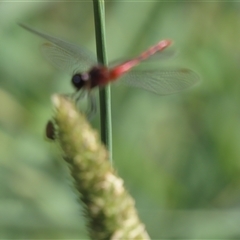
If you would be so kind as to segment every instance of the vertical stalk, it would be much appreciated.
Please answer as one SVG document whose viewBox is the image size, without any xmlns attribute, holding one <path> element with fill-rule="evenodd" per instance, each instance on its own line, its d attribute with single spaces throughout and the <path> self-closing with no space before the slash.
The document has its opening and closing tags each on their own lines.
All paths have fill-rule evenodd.
<svg viewBox="0 0 240 240">
<path fill-rule="evenodd" d="M 111 111 L 111 98 L 110 87 L 109 85 L 99 90 L 100 108 L 101 135 L 101 139 L 104 144 L 106 145 L 109 152 L 109 158 L 112 163 L 112 134 Z M 107 65 L 106 49 L 105 30 L 105 19 L 104 0 L 93 0 L 94 15 L 95 27 L 96 45 L 98 61 L 102 64 Z"/>
</svg>

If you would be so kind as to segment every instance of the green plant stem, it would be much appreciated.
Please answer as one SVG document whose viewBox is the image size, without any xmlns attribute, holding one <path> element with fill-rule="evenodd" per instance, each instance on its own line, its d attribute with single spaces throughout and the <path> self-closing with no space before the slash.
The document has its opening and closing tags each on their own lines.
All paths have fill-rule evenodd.
<svg viewBox="0 0 240 240">
<path fill-rule="evenodd" d="M 105 147 L 100 141 L 97 132 L 93 130 L 82 114 L 77 109 L 74 103 L 65 97 L 58 95 L 53 96 L 54 112 L 53 120 L 56 134 L 56 140 L 60 146 L 64 160 L 68 163 L 71 174 L 74 180 L 76 189 L 79 194 L 79 197 L 84 206 L 84 210 L 89 233 L 91 239 L 96 239 L 100 240 L 107 239 L 111 240 L 128 239 L 145 240 L 150 239 L 143 224 L 139 218 L 135 206 L 135 202 L 125 189 L 122 179 L 116 174 L 109 161 L 108 153 Z"/>
<path fill-rule="evenodd" d="M 99 90 L 100 108 L 101 133 L 101 139 L 103 143 L 107 146 L 109 153 L 109 158 L 112 163 L 112 133 L 111 110 L 111 100 L 110 85 L 107 86 Z M 97 55 L 99 63 L 104 64 L 102 65 L 107 65 L 106 49 L 105 30 L 105 18 L 104 1 L 102 0 L 93 0 L 94 13 L 95 27 L 96 43 Z"/>
</svg>

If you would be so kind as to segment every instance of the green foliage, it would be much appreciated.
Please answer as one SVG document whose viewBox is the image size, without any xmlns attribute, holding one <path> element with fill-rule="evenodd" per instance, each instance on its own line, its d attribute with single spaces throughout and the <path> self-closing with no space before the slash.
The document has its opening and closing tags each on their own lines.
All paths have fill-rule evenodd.
<svg viewBox="0 0 240 240">
<path fill-rule="evenodd" d="M 139 90 L 112 86 L 113 132 L 113 163 L 136 201 L 138 210 L 152 238 L 240 238 L 239 227 L 239 161 L 240 157 L 239 138 L 239 54 L 240 25 L 239 3 L 227 3 L 213 2 L 209 3 L 145 1 L 134 2 L 112 1 L 106 4 L 106 23 L 108 55 L 110 60 L 137 54 L 160 39 L 169 38 L 174 40 L 174 47 L 178 53 L 174 59 L 161 63 L 161 67 L 188 67 L 198 72 L 202 79 L 201 84 L 190 90 L 180 94 L 161 97 Z M 51 34 L 82 45 L 94 51 L 95 43 L 92 2 L 20 2 L 6 2 L 1 4 L 1 14 L 0 29 L 1 36 L 0 53 L 0 75 L 1 79 L 0 92 L 1 103 L 0 112 L 0 197 L 0 237 L 6 239 L 34 239 L 38 238 L 67 239 L 73 238 L 86 239 L 85 229 L 75 195 L 68 183 L 68 173 L 59 157 L 59 150 L 44 141 L 44 128 L 51 115 L 50 96 L 54 93 L 68 93 L 73 91 L 68 75 L 53 68 L 42 57 L 38 47 L 43 41 L 21 29 L 15 22 L 20 21 Z M 92 123 L 95 128 L 100 127 L 97 117 Z"/>
</svg>

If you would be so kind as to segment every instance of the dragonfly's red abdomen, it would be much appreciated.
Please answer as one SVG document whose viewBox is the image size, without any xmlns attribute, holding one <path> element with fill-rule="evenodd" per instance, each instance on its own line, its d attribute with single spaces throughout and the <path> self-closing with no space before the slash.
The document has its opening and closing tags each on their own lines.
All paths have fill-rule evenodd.
<svg viewBox="0 0 240 240">
<path fill-rule="evenodd" d="M 109 75 L 110 81 L 114 81 L 115 80 L 122 76 L 129 71 L 140 62 L 136 59 L 131 59 L 133 60 L 126 61 L 126 62 L 121 64 L 121 65 L 116 66 L 113 68 L 109 70 Z"/>
<path fill-rule="evenodd" d="M 157 44 L 151 47 L 146 51 L 141 54 L 137 57 L 128 61 L 116 66 L 109 70 L 109 80 L 112 81 L 117 79 L 129 71 L 134 67 L 140 63 L 141 61 L 145 60 L 156 53 L 156 52 L 161 51 L 170 45 L 171 45 L 172 41 L 170 40 L 162 40 Z"/>
<path fill-rule="evenodd" d="M 117 79 L 118 78 L 123 74 L 121 68 L 119 70 L 119 67 L 116 67 L 112 69 L 109 71 L 109 77 L 111 81 L 113 81 Z"/>
</svg>

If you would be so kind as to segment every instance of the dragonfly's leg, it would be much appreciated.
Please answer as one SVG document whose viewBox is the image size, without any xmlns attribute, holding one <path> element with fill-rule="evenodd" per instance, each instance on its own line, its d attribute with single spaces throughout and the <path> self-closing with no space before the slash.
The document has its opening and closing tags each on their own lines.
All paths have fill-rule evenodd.
<svg viewBox="0 0 240 240">
<path fill-rule="evenodd" d="M 76 92 L 76 99 L 74 100 L 78 101 L 82 99 L 86 96 L 87 91 L 83 90 L 82 91 L 78 92 L 80 91 Z"/>
<path fill-rule="evenodd" d="M 88 94 L 88 109 L 86 113 L 88 120 L 92 120 L 92 119 L 95 115 L 97 111 L 97 105 L 95 96 L 92 94 L 93 93 L 89 91 Z"/>
<path fill-rule="evenodd" d="M 75 102 L 76 106 L 81 113 L 83 111 L 80 109 L 80 105 L 81 101 L 86 95 L 87 94 L 88 99 L 86 115 L 89 120 L 91 120 L 95 115 L 97 111 L 96 99 L 94 95 L 89 91 L 84 90 L 82 91 L 78 91 L 72 94 L 65 94 L 66 97 Z"/>
<path fill-rule="evenodd" d="M 68 93 L 66 94 L 65 92 L 64 94 L 60 94 L 62 95 L 68 99 L 72 99 L 74 94 L 72 93 Z"/>
<path fill-rule="evenodd" d="M 87 94 L 86 93 L 85 91 L 81 91 L 79 92 L 78 90 L 77 92 L 66 94 L 63 95 L 65 96 L 71 100 L 77 103 L 77 101 L 78 101 L 83 98 L 85 98 L 83 97 Z"/>
</svg>

